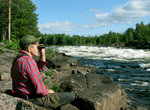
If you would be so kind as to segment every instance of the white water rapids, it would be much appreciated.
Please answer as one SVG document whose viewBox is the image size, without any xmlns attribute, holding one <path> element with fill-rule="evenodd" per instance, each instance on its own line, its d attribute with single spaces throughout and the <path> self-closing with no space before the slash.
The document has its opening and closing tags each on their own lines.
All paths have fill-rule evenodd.
<svg viewBox="0 0 150 110">
<path fill-rule="evenodd" d="M 76 57 L 81 57 L 89 59 L 110 60 L 114 60 L 119 61 L 117 60 L 124 61 L 143 61 L 148 60 L 149 62 L 149 63 L 141 63 L 140 66 L 144 68 L 145 67 L 149 67 L 150 69 L 150 55 L 150 51 L 141 50 L 133 49 L 126 49 L 110 47 L 98 47 L 94 46 L 96 47 L 90 46 L 64 46 L 62 47 L 55 47 L 55 50 L 65 54 L 68 55 Z M 148 70 L 150 70 L 149 68 Z"/>
</svg>

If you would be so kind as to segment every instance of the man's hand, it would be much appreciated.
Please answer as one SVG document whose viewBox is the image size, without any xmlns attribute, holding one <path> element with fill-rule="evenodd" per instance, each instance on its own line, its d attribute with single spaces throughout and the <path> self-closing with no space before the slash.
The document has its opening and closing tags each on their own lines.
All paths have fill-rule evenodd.
<svg viewBox="0 0 150 110">
<path fill-rule="evenodd" d="M 45 50 L 45 48 L 41 48 L 40 50 L 39 48 L 40 56 L 40 60 L 45 61 L 46 61 Z M 42 46 L 44 44 L 39 44 Z"/>
<path fill-rule="evenodd" d="M 48 93 L 54 93 L 54 91 L 50 89 L 49 88 Z"/>
</svg>

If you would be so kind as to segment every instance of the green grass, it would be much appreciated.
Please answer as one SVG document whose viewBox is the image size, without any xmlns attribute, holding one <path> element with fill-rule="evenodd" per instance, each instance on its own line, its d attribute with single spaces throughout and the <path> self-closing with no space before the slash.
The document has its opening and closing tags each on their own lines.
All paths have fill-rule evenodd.
<svg viewBox="0 0 150 110">
<path fill-rule="evenodd" d="M 60 88 L 60 85 L 58 83 L 54 83 L 52 88 L 50 88 L 56 92 L 58 92 Z"/>
<path fill-rule="evenodd" d="M 0 72 L 0 77 L 2 74 L 2 72 Z"/>
<path fill-rule="evenodd" d="M 51 70 L 46 70 L 48 71 L 44 71 L 45 75 L 51 77 L 53 76 L 53 74 Z"/>
<path fill-rule="evenodd" d="M 54 83 L 52 87 L 48 87 L 50 86 L 50 81 L 46 81 L 44 82 L 45 84 L 48 88 L 49 89 L 51 89 L 55 91 L 55 92 L 59 91 L 60 87 L 61 86 L 57 83 Z M 44 71 L 45 75 L 51 77 L 52 78 L 54 76 L 51 70 L 46 70 L 48 71 Z"/>
<path fill-rule="evenodd" d="M 50 81 L 47 81 L 43 83 L 45 83 L 45 85 L 49 88 L 47 89 L 52 89 L 48 86 L 50 85 Z"/>
</svg>

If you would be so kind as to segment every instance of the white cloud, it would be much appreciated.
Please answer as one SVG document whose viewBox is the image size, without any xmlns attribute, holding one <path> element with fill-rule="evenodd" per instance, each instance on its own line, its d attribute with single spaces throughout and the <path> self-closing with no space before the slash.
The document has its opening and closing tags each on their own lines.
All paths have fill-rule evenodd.
<svg viewBox="0 0 150 110">
<path fill-rule="evenodd" d="M 76 25 L 71 23 L 68 21 L 61 21 L 63 22 L 57 21 L 52 21 L 52 22 L 41 24 L 39 24 L 39 28 L 42 33 L 67 33 L 71 32 L 74 27 L 76 27 Z"/>
<path fill-rule="evenodd" d="M 96 19 L 100 21 L 103 21 L 111 23 L 128 23 L 139 19 L 145 16 L 150 16 L 150 0 L 129 0 L 127 3 L 121 6 L 114 9 L 110 12 L 106 13 L 96 14 Z"/>
</svg>

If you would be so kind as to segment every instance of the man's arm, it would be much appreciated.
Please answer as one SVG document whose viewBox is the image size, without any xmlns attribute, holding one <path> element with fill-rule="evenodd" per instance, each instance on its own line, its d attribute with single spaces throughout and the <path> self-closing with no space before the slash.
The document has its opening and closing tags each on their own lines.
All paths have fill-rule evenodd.
<svg viewBox="0 0 150 110">
<path fill-rule="evenodd" d="M 40 60 L 44 61 L 45 63 L 46 59 L 45 52 L 45 48 L 41 48 L 40 50 L 39 48 L 40 56 Z"/>
<path fill-rule="evenodd" d="M 38 68 L 40 72 L 43 70 L 44 70 L 46 63 L 47 65 L 45 53 L 45 48 L 41 48 L 40 50 L 39 48 L 40 58 L 38 62 L 37 61 Z"/>
<path fill-rule="evenodd" d="M 47 87 L 45 86 L 40 73 L 36 63 L 33 59 L 29 59 L 28 58 L 27 62 L 26 66 L 27 64 L 26 71 L 27 73 L 29 78 L 33 84 L 33 86 L 37 94 L 42 94 L 44 96 L 48 94 L 49 93 Z"/>
</svg>

